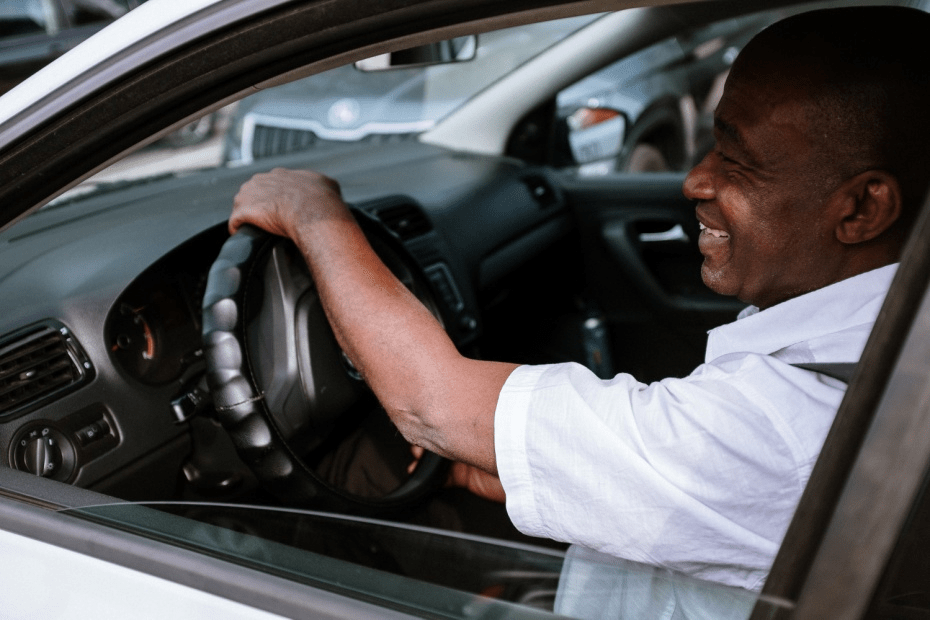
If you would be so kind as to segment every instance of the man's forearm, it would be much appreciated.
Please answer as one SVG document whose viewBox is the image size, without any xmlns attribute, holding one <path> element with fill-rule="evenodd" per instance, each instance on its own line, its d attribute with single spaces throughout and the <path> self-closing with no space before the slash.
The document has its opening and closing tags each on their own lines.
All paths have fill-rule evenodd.
<svg viewBox="0 0 930 620">
<path fill-rule="evenodd" d="M 353 221 L 329 220 L 304 227 L 298 231 L 296 240 L 309 264 L 325 310 L 340 344 L 371 387 L 401 432 L 411 442 L 451 458 L 475 464 L 488 471 L 497 472 L 493 449 L 493 421 L 498 393 L 513 367 L 467 359 L 461 356 L 439 323 L 415 296 L 401 284 L 373 251 L 360 228 Z"/>
<path fill-rule="evenodd" d="M 381 261 L 338 197 L 338 186 L 320 192 L 311 184 L 299 192 L 284 171 L 274 171 L 283 178 L 266 180 L 255 192 L 240 191 L 231 229 L 246 221 L 294 239 L 307 260 L 325 310 L 340 345 L 365 378 L 403 435 L 411 442 L 458 461 L 467 462 L 495 474 L 494 439 L 494 414 L 499 392 L 515 365 L 470 360 L 462 356 L 436 319 Z M 286 194 L 272 207 L 267 202 L 275 190 L 275 180 L 286 186 Z"/>
</svg>

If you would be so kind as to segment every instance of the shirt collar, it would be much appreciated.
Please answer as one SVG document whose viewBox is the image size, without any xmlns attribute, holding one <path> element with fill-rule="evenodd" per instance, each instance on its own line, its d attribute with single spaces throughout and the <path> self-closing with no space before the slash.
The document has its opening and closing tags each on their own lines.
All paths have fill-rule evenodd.
<svg viewBox="0 0 930 620">
<path fill-rule="evenodd" d="M 747 352 L 767 355 L 794 344 L 859 325 L 874 323 L 897 267 L 893 264 L 852 277 L 781 303 L 761 311 L 756 306 L 750 306 L 740 313 L 736 321 L 716 328 L 709 332 L 705 361 L 709 362 L 723 355 L 738 352 Z"/>
</svg>

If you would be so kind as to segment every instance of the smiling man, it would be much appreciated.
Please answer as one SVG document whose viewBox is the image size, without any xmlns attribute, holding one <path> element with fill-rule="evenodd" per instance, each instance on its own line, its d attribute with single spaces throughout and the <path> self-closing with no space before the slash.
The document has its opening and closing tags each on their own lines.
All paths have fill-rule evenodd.
<svg viewBox="0 0 930 620">
<path fill-rule="evenodd" d="M 881 9 L 837 9 L 794 17 L 770 28 L 753 40 L 734 64 L 716 115 L 716 148 L 686 177 L 683 192 L 697 202 L 704 281 L 712 289 L 752 304 L 735 322 L 710 332 L 705 362 L 688 376 L 644 385 L 625 373 L 604 382 L 579 365 L 519 366 L 463 358 L 434 319 L 377 258 L 343 202 L 336 182 L 314 173 L 277 170 L 252 178 L 237 195 L 229 229 L 249 223 L 293 239 L 304 253 L 337 338 L 408 441 L 463 463 L 454 469 L 457 481 L 489 496 L 506 498 L 508 512 L 519 529 L 619 557 L 674 569 L 699 577 L 751 589 L 760 589 L 845 390 L 844 382 L 798 365 L 857 361 L 888 289 L 909 226 L 926 189 L 930 157 L 930 88 L 919 48 L 930 29 L 930 16 L 913 10 Z"/>
<path fill-rule="evenodd" d="M 918 112 L 927 93 L 918 69 L 893 58 L 904 52 L 901 44 L 877 51 L 881 36 L 849 42 L 842 33 L 833 33 L 849 18 L 822 12 L 817 36 L 798 32 L 792 46 L 784 43 L 796 21 L 783 22 L 755 40 L 735 64 L 715 116 L 716 149 L 690 173 L 684 185 L 685 195 L 698 201 L 697 215 L 701 225 L 700 249 L 705 258 L 701 271 L 705 284 L 717 292 L 735 296 L 762 309 L 896 261 L 911 218 L 901 218 L 901 209 L 915 210 L 921 195 L 910 187 L 902 188 L 898 176 L 910 180 L 927 157 L 911 145 L 926 124 Z M 805 17 L 801 24 L 811 24 L 817 17 Z M 868 66 L 880 60 L 881 68 Z"/>
</svg>

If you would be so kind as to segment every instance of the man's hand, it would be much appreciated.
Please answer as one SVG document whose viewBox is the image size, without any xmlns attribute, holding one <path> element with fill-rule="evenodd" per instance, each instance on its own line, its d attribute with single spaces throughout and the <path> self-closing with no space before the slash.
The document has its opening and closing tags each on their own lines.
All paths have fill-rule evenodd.
<svg viewBox="0 0 930 620">
<path fill-rule="evenodd" d="M 381 261 L 341 198 L 338 183 L 314 172 L 277 169 L 254 176 L 237 194 L 229 225 L 231 233 L 247 223 L 294 240 L 307 262 L 325 312 L 338 343 L 368 383 L 401 433 L 412 444 L 420 445 L 450 459 L 475 465 L 487 472 L 496 473 L 493 430 L 495 409 L 501 388 L 516 365 L 472 360 L 461 355 L 439 322 Z"/>
<path fill-rule="evenodd" d="M 499 478 L 476 467 L 460 462 L 454 462 L 451 467 L 449 481 L 449 486 L 464 488 L 479 496 L 492 501 L 502 503 L 506 502 L 506 495 Z"/>
<path fill-rule="evenodd" d="M 234 208 L 229 220 L 229 230 L 232 235 L 244 224 L 252 224 L 272 234 L 296 239 L 301 227 L 326 219 L 351 219 L 351 215 L 342 199 L 338 183 L 333 179 L 312 171 L 297 171 L 278 168 L 266 173 L 257 174 L 243 185 L 234 200 Z"/>
<path fill-rule="evenodd" d="M 446 481 L 446 487 L 462 487 L 483 498 L 500 503 L 506 502 L 506 495 L 499 478 L 476 467 L 460 462 L 453 462 L 450 468 L 449 475 Z M 411 446 L 411 450 L 415 460 L 408 467 L 408 473 L 413 473 L 424 453 L 424 449 L 418 446 Z"/>
</svg>

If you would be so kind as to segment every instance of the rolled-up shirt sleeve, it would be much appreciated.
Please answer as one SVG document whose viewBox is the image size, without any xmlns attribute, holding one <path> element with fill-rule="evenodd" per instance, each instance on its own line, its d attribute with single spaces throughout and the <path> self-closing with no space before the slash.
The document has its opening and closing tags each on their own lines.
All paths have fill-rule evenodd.
<svg viewBox="0 0 930 620">
<path fill-rule="evenodd" d="M 507 495 L 507 509 L 512 521 L 523 533 L 574 543 L 622 558 L 682 571 L 697 577 L 752 589 L 761 587 L 844 391 L 843 385 L 765 356 L 746 354 L 700 366 L 690 377 L 643 385 L 625 373 L 604 381 L 580 365 L 522 366 L 512 373 L 499 398 L 495 419 L 495 446 L 499 474 Z"/>
</svg>

